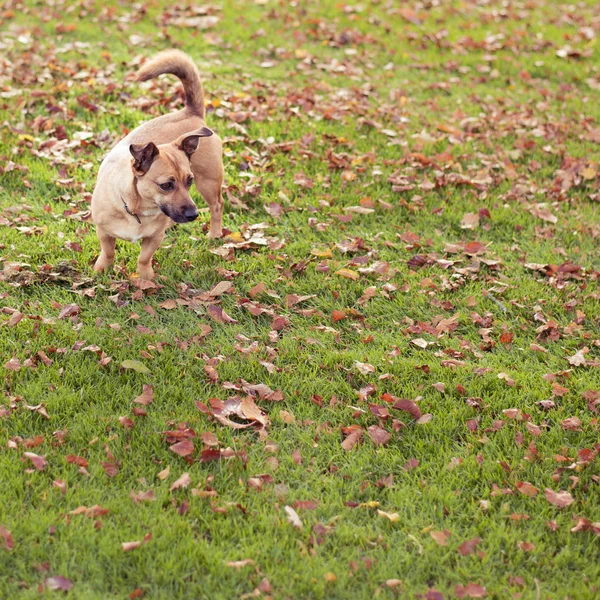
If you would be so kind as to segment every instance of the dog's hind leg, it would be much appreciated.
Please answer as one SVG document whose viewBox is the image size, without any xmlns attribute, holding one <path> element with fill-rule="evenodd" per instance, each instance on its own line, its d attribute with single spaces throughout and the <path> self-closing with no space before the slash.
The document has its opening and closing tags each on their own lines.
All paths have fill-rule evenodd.
<svg viewBox="0 0 600 600">
<path fill-rule="evenodd" d="M 97 272 L 101 272 L 113 264 L 114 261 L 116 238 L 111 236 L 100 228 L 97 228 L 97 234 L 101 248 L 101 252 L 94 266 L 94 270 Z"/>
</svg>

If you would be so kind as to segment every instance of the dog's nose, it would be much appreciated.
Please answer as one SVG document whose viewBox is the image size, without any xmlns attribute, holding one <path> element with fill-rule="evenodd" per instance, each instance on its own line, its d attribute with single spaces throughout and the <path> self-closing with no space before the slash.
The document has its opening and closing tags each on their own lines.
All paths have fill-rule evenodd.
<svg viewBox="0 0 600 600">
<path fill-rule="evenodd" d="M 195 220 L 198 216 L 198 212 L 196 208 L 196 207 L 191 206 L 193 207 L 188 207 L 184 210 L 183 215 L 186 220 L 190 222 Z"/>
</svg>

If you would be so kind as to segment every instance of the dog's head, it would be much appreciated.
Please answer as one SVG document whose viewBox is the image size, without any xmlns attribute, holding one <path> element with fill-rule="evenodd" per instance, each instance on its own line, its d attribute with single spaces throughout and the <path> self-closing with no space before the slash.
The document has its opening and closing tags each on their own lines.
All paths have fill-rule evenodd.
<svg viewBox="0 0 600 600">
<path fill-rule="evenodd" d="M 185 134 L 171 143 L 158 146 L 151 142 L 144 144 L 131 144 L 129 148 L 130 152 L 133 157 L 132 168 L 138 193 L 145 202 L 152 203 L 159 207 L 161 211 L 177 223 L 183 223 L 195 220 L 198 215 L 197 209 L 190 196 L 189 190 L 193 182 L 193 175 L 190 168 L 190 158 L 197 149 L 200 137 L 209 137 L 214 133 L 209 129 L 203 126 L 200 130 Z"/>
</svg>

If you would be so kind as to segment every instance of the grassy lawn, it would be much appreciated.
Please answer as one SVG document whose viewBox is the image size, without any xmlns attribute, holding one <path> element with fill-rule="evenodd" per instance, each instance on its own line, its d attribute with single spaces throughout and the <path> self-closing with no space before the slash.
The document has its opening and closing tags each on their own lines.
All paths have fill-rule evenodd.
<svg viewBox="0 0 600 600">
<path fill-rule="evenodd" d="M 259 0 L 200 4 L 4 0 L 0 2 L 0 358 L 4 386 L 0 406 L 0 597 L 274 599 L 469 598 L 591 599 L 600 596 L 600 284 L 600 166 L 600 82 L 597 3 L 529 2 L 294 2 Z M 97 278 L 90 268 L 100 249 L 93 226 L 86 217 L 99 163 L 110 147 L 138 123 L 182 106 L 177 79 L 168 76 L 142 85 L 131 81 L 142 58 L 175 45 L 193 56 L 204 79 L 208 123 L 225 141 L 225 238 L 208 241 L 206 205 L 196 223 L 171 229 L 155 257 L 156 283 L 143 286 L 134 273 L 139 246 L 118 241 L 116 267 Z"/>
</svg>

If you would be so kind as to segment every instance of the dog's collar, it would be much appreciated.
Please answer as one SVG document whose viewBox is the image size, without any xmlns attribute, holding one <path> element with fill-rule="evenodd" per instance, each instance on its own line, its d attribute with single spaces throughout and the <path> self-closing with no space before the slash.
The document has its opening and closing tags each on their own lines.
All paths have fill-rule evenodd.
<svg viewBox="0 0 600 600">
<path fill-rule="evenodd" d="M 120 197 L 122 202 L 126 213 L 135 218 L 140 225 L 141 221 L 138 215 L 132 212 L 125 201 L 121 195 Z"/>
</svg>

